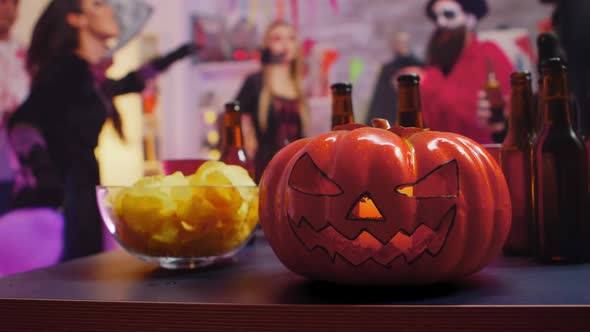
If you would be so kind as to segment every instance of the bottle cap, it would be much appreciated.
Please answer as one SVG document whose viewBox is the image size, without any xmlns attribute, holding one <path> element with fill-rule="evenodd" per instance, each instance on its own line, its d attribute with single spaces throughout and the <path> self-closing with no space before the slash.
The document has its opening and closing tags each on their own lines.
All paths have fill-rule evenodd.
<svg viewBox="0 0 590 332">
<path fill-rule="evenodd" d="M 352 90 L 352 84 L 348 82 L 338 82 L 331 85 L 331 87 L 332 93 L 340 95 L 346 94 L 350 94 Z"/>
<path fill-rule="evenodd" d="M 406 74 L 398 76 L 397 81 L 401 84 L 418 84 L 420 81 L 420 76 L 412 73 L 413 74 Z"/>
<path fill-rule="evenodd" d="M 566 69 L 566 64 L 564 60 L 562 58 L 558 57 L 554 57 L 548 59 L 541 64 L 541 71 L 544 73 L 548 71 L 557 70 L 561 69 L 565 71 Z"/>
<path fill-rule="evenodd" d="M 225 104 L 225 110 L 229 112 L 240 112 L 240 103 L 237 101 L 233 101 Z"/>
<path fill-rule="evenodd" d="M 510 77 L 511 83 L 526 82 L 531 81 L 531 73 L 528 71 L 524 71 L 520 72 L 513 72 Z"/>
</svg>

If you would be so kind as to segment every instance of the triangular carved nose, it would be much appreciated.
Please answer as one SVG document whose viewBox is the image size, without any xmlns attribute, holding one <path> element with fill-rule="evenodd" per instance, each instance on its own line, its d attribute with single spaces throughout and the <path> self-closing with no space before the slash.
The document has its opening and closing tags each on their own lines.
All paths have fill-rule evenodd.
<svg viewBox="0 0 590 332">
<path fill-rule="evenodd" d="M 384 218 L 371 197 L 369 193 L 364 193 L 359 197 L 353 205 L 347 216 L 347 220 L 353 220 L 376 221 L 383 221 Z"/>
</svg>

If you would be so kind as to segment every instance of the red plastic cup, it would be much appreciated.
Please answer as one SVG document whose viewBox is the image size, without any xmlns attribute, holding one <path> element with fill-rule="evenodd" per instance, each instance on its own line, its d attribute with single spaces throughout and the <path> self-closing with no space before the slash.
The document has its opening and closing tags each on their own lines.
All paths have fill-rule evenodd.
<svg viewBox="0 0 590 332">
<path fill-rule="evenodd" d="M 483 146 L 492 156 L 499 165 L 500 159 L 500 152 L 501 144 L 483 144 Z"/>
</svg>

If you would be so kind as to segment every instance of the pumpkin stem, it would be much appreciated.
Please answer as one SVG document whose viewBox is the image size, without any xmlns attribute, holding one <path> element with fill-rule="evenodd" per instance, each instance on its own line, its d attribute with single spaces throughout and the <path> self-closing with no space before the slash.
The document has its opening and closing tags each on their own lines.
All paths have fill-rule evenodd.
<svg viewBox="0 0 590 332">
<path fill-rule="evenodd" d="M 375 118 L 371 120 L 371 125 L 376 128 L 386 129 L 390 129 L 391 127 L 391 126 L 387 119 L 377 118 Z"/>
</svg>

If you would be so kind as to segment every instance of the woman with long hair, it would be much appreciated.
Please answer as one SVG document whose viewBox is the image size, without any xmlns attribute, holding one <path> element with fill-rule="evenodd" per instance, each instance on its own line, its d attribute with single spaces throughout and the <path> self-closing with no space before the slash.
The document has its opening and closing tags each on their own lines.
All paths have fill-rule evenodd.
<svg viewBox="0 0 590 332">
<path fill-rule="evenodd" d="M 109 40 L 118 36 L 119 30 L 112 8 L 106 0 L 53 0 L 48 5 L 34 28 L 27 60 L 27 67 L 32 80 L 30 96 L 16 111 L 9 122 L 11 144 L 27 174 L 31 175 L 30 194 L 25 200 L 29 203 L 38 199 L 41 205 L 63 206 L 65 219 L 62 261 L 102 252 L 102 225 L 95 197 L 95 187 L 99 182 L 99 170 L 94 151 L 98 143 L 99 134 L 106 120 L 111 119 L 119 137 L 124 138 L 120 117 L 110 98 L 103 93 L 91 70 L 91 66 L 99 63 L 108 49 Z"/>
<path fill-rule="evenodd" d="M 199 46 L 189 42 L 161 57 L 157 57 L 119 80 L 105 78 L 103 65 L 110 40 L 119 36 L 119 27 L 111 6 L 107 0 L 51 0 L 35 26 L 27 59 L 27 68 L 32 79 L 31 92 L 28 98 L 14 114 L 9 122 L 9 138 L 13 150 L 19 158 L 20 170 L 17 175 L 17 186 L 12 205 L 13 210 L 24 207 L 63 207 L 65 220 L 62 261 L 97 253 L 103 250 L 102 237 L 102 224 L 95 197 L 95 187 L 100 181 L 98 163 L 94 153 L 101 130 L 106 120 L 110 120 L 121 139 L 125 140 L 121 118 L 112 101 L 113 96 L 144 90 L 146 81 L 164 71 L 175 62 L 195 52 Z"/>
<path fill-rule="evenodd" d="M 236 99 L 240 102 L 241 108 L 245 113 L 243 122 L 247 152 L 255 155 L 256 179 L 258 183 L 266 166 L 276 152 L 293 141 L 304 137 L 309 121 L 309 113 L 302 85 L 302 70 L 303 64 L 301 51 L 296 32 L 293 26 L 283 21 L 278 21 L 271 24 L 267 29 L 263 37 L 262 70 L 247 77 L 242 86 Z"/>
</svg>

